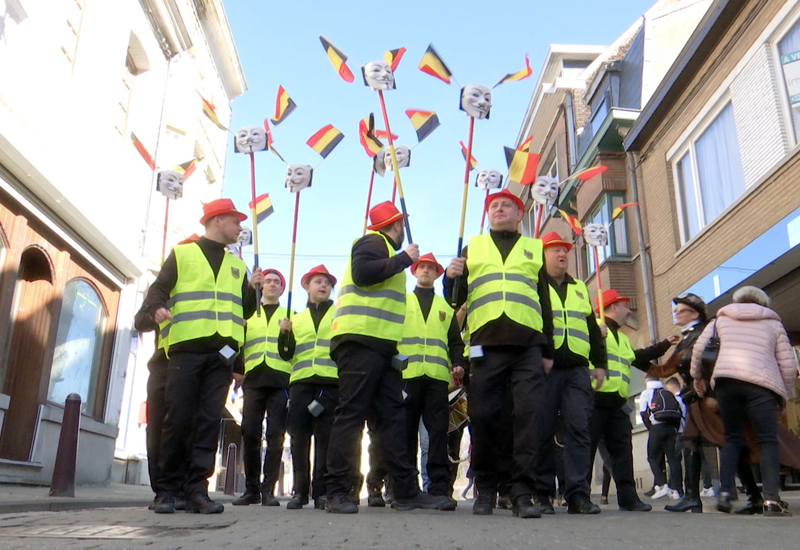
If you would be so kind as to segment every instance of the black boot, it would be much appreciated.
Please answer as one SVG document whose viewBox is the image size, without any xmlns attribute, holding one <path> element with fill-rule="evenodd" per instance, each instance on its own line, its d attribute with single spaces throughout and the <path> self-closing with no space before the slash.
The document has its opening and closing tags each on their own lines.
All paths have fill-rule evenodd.
<svg viewBox="0 0 800 550">
<path fill-rule="evenodd" d="M 690 511 L 694 513 L 702 513 L 703 509 L 702 502 L 699 497 L 699 492 L 701 469 L 701 457 L 699 451 L 691 451 L 684 448 L 685 474 L 685 491 L 684 495 L 679 501 L 674 504 L 665 506 L 665 510 L 672 512 L 685 512 Z"/>
<path fill-rule="evenodd" d="M 751 515 L 762 514 L 764 511 L 764 502 L 762 494 L 757 484 L 752 470 L 749 464 L 744 460 L 740 460 L 738 467 L 738 474 L 748 496 L 748 502 L 743 508 L 734 512 L 740 515 Z"/>
<path fill-rule="evenodd" d="M 382 489 L 379 487 L 373 487 L 368 485 L 368 507 L 385 507 L 386 504 L 383 497 L 382 493 Z"/>
</svg>

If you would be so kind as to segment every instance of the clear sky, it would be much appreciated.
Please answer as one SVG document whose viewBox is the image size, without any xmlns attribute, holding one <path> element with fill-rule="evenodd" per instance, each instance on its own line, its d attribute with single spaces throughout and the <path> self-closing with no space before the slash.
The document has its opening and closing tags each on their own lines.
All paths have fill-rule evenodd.
<svg viewBox="0 0 800 550">
<path fill-rule="evenodd" d="M 458 142 L 467 141 L 468 117 L 458 109 L 460 90 L 417 70 L 417 63 L 431 42 L 461 85 L 473 83 L 491 87 L 504 75 L 522 69 L 526 52 L 534 74 L 524 81 L 505 83 L 494 90 L 490 120 L 476 120 L 473 151 L 479 167 L 506 171 L 503 145 L 513 146 L 550 44 L 608 45 L 635 22 L 656 0 L 574 1 L 411 1 L 396 5 L 352 0 L 344 2 L 300 1 L 224 0 L 224 4 L 249 89 L 233 102 L 232 131 L 241 126 L 262 124 L 263 119 L 273 116 L 277 87 L 282 84 L 298 107 L 273 133 L 274 144 L 289 163 L 317 165 L 322 158 L 304 142 L 325 124 L 332 124 L 346 135 L 343 141 L 315 171 L 312 187 L 301 192 L 292 309 L 304 308 L 306 296 L 299 283 L 301 275 L 321 262 L 340 279 L 353 241 L 362 234 L 371 162 L 358 142 L 358 121 L 374 111 L 378 128 L 383 128 L 377 94 L 362 84 L 360 66 L 381 57 L 387 49 L 408 48 L 396 72 L 397 90 L 384 92 L 392 133 L 400 135 L 397 144 L 413 146 L 417 137 L 404 111 L 409 108 L 436 111 L 442 125 L 412 152 L 412 164 L 400 172 L 413 235 L 422 253 L 433 252 L 444 266 L 456 253 L 465 165 Z M 258 226 L 260 265 L 279 269 L 288 278 L 294 198 L 284 187 L 285 164 L 269 152 L 256 153 L 256 194 L 269 193 L 276 212 Z M 232 198 L 239 209 L 246 209 L 250 196 L 248 156 L 234 153 L 231 139 L 225 172 L 224 195 Z M 318 39 L 321 34 L 350 58 L 347 63 L 356 78 L 348 84 L 336 74 Z M 474 187 L 475 172 L 471 174 L 465 238 L 478 233 L 484 192 Z M 391 172 L 383 178 L 375 176 L 372 205 L 391 198 Z M 252 265 L 252 247 L 245 247 L 243 259 Z"/>
</svg>

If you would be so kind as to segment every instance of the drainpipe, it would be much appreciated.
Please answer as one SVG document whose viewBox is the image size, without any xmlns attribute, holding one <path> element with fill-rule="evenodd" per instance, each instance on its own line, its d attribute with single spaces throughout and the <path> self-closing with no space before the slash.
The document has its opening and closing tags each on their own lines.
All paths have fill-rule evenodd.
<svg viewBox="0 0 800 550">
<path fill-rule="evenodd" d="M 644 237 L 641 207 L 639 206 L 634 209 L 637 238 L 639 243 L 640 265 L 642 276 L 645 306 L 651 343 L 656 342 L 656 331 L 652 293 L 650 281 L 649 257 L 646 250 Z M 632 189 L 632 202 L 639 202 L 635 158 L 633 152 L 627 152 L 627 156 Z"/>
<path fill-rule="evenodd" d="M 576 141 L 574 119 L 572 91 L 568 91 L 566 94 L 566 100 L 567 106 L 566 110 L 567 138 L 567 142 L 569 154 L 569 164 L 570 168 L 569 173 L 573 173 L 575 167 L 577 162 L 576 153 Z"/>
</svg>

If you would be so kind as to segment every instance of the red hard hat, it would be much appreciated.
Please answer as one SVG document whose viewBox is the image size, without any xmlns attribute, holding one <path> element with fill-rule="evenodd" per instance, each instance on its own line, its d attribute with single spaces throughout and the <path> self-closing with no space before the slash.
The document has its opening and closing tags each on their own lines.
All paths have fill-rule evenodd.
<svg viewBox="0 0 800 550">
<path fill-rule="evenodd" d="M 271 268 L 269 268 L 262 271 L 263 275 L 272 274 L 277 275 L 280 280 L 282 288 L 281 295 L 282 295 L 286 287 L 286 284 L 284 276 L 277 269 Z"/>
<path fill-rule="evenodd" d="M 488 212 L 490 203 L 494 200 L 500 198 L 508 198 L 512 200 L 520 210 L 524 210 L 524 205 L 521 199 L 506 189 L 504 189 L 494 194 L 490 194 L 485 198 L 484 207 Z"/>
<path fill-rule="evenodd" d="M 629 302 L 630 300 L 629 298 L 623 297 L 614 289 L 610 289 L 602 292 L 602 301 L 604 309 L 616 302 L 622 301 Z M 596 306 L 595 311 L 599 313 L 599 302 L 600 301 L 596 300 Z"/>
</svg>

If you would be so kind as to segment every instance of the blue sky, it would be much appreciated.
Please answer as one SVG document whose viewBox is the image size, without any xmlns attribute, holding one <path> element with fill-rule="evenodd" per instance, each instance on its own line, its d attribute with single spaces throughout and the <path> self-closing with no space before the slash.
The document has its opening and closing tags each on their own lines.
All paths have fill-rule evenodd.
<svg viewBox="0 0 800 550">
<path fill-rule="evenodd" d="M 460 88 L 454 83 L 449 86 L 417 69 L 417 65 L 428 44 L 432 42 L 461 85 L 473 83 L 492 87 L 503 75 L 523 68 L 527 52 L 534 75 L 523 81 L 503 84 L 494 90 L 490 120 L 476 120 L 473 151 L 479 167 L 506 171 L 503 145 L 513 145 L 550 44 L 609 45 L 653 4 L 654 0 L 527 2 L 500 0 L 492 2 L 407 2 L 398 6 L 353 0 L 347 2 L 226 0 L 224 4 L 249 89 L 233 102 L 232 128 L 259 124 L 273 115 L 277 87 L 282 84 L 298 107 L 273 133 L 275 145 L 288 162 L 315 165 L 322 159 L 304 142 L 323 125 L 334 124 L 346 137 L 314 173 L 313 186 L 301 193 L 292 308 L 303 308 L 306 296 L 299 284 L 301 275 L 320 262 L 340 278 L 353 240 L 361 236 L 371 163 L 357 140 L 358 121 L 374 111 L 377 127 L 383 128 L 377 94 L 362 84 L 360 65 L 381 58 L 387 49 L 408 48 L 395 74 L 397 89 L 384 93 L 392 132 L 399 135 L 398 144 L 414 146 L 417 137 L 404 111 L 410 108 L 436 111 L 442 125 L 412 152 L 412 164 L 400 172 L 414 238 L 423 253 L 433 252 L 443 265 L 456 253 L 465 165 L 457 142 L 467 140 L 468 118 L 458 107 Z M 256 193 L 269 193 L 276 212 L 258 226 L 260 266 L 276 267 L 288 277 L 294 196 L 284 189 L 285 164 L 269 152 L 256 153 Z M 224 193 L 242 210 L 250 199 L 248 157 L 234 152 L 231 139 L 225 173 Z M 318 36 L 323 35 L 350 58 L 347 63 L 357 79 L 349 85 L 336 74 L 320 43 Z M 483 193 L 470 182 L 465 239 L 479 232 Z M 376 175 L 372 204 L 391 199 L 391 172 L 384 179 Z M 252 265 L 252 246 L 245 248 L 244 259 Z"/>
</svg>

